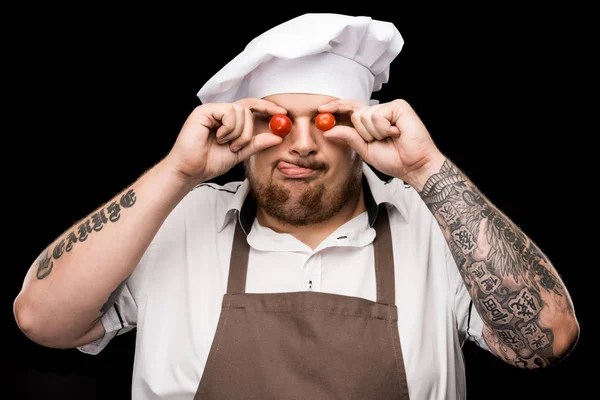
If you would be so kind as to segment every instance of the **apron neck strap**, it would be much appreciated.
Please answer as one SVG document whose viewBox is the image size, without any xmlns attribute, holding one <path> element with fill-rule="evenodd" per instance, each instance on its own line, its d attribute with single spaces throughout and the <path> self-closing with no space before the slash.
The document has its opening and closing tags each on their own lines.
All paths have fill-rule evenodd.
<svg viewBox="0 0 600 400">
<path fill-rule="evenodd" d="M 381 203 L 378 208 L 378 215 L 375 221 L 374 227 L 376 231 L 376 236 L 373 242 L 377 293 L 377 302 L 382 304 L 395 305 L 395 285 L 394 262 L 392 240 L 389 219 L 385 203 Z M 243 230 L 239 221 L 236 221 L 236 224 L 231 253 L 227 292 L 229 294 L 240 294 L 245 293 L 248 261 L 250 247 L 247 241 L 246 235 Z"/>
<path fill-rule="evenodd" d="M 241 222 L 236 219 L 236 224 L 231 253 L 227 291 L 228 294 L 238 294 L 245 293 L 247 272 L 249 253 L 250 247 L 247 241 L 246 235 L 241 226 Z"/>
<path fill-rule="evenodd" d="M 394 260 L 392 238 L 390 224 L 386 204 L 383 203 L 378 206 L 378 214 L 374 226 L 376 232 L 376 236 L 373 243 L 377 293 L 377 302 L 389 305 L 395 305 L 395 277 Z"/>
</svg>

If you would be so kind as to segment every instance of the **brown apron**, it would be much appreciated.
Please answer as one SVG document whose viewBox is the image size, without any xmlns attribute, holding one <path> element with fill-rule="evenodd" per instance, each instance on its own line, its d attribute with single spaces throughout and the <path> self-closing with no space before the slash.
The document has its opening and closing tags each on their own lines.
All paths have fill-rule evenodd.
<svg viewBox="0 0 600 400">
<path fill-rule="evenodd" d="M 245 293 L 249 246 L 238 221 L 236 228 L 231 257 L 227 292 L 224 296 L 221 314 L 206 365 L 194 399 L 246 399 L 363 400 L 409 399 L 406 379 L 397 323 L 397 308 L 395 304 L 394 266 L 390 227 L 386 207 L 381 205 L 375 227 L 374 253 L 377 290 L 377 302 L 355 297 L 314 292 L 302 292 L 262 294 Z"/>
</svg>

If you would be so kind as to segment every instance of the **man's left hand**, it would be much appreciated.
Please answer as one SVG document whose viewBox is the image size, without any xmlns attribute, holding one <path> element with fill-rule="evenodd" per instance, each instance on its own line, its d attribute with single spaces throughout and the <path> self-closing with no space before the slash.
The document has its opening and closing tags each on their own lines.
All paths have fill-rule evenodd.
<svg viewBox="0 0 600 400">
<path fill-rule="evenodd" d="M 381 172 L 390 176 L 396 177 L 418 188 L 425 184 L 424 180 L 433 173 L 438 172 L 445 158 L 434 143 L 428 131 L 411 106 L 405 100 L 395 100 L 391 102 L 369 106 L 354 100 L 335 100 L 319 107 L 318 111 L 350 115 L 353 127 L 338 125 L 323 133 L 326 138 L 343 140 L 359 154 L 363 160 Z"/>
</svg>

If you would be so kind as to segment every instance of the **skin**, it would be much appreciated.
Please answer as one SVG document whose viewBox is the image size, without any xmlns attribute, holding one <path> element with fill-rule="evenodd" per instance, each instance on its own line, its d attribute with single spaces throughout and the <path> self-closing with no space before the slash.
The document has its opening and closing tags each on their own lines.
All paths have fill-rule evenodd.
<svg viewBox="0 0 600 400">
<path fill-rule="evenodd" d="M 253 99 L 234 104 L 205 104 L 194 109 L 187 118 L 170 152 L 129 186 L 68 228 L 47 246 L 32 263 L 24 279 L 22 287 L 13 304 L 13 311 L 17 325 L 28 338 L 41 345 L 53 348 L 71 348 L 92 342 L 104 336 L 105 331 L 100 319 L 114 304 L 115 297 L 120 287 L 134 271 L 144 253 L 169 214 L 197 184 L 224 173 L 253 154 L 282 142 L 280 138 L 268 132 L 255 135 L 252 121 L 253 113 L 286 113 L 285 109 L 265 100 Z"/>
<path fill-rule="evenodd" d="M 115 291 L 132 272 L 157 231 L 169 213 L 194 186 L 225 173 L 235 165 L 243 162 L 258 204 L 257 217 L 260 223 L 276 231 L 289 233 L 313 248 L 339 226 L 366 210 L 360 187 L 360 161 L 365 161 L 383 173 L 403 180 L 417 191 L 438 222 L 477 310 L 484 321 L 484 337 L 492 352 L 506 362 L 521 368 L 539 368 L 554 364 L 568 355 L 578 339 L 579 328 L 570 296 L 552 263 L 526 234 L 488 200 L 477 188 L 435 145 L 426 128 L 408 103 L 402 100 L 371 106 L 354 101 L 308 94 L 282 94 L 263 99 L 245 99 L 229 104 L 203 104 L 189 115 L 168 155 L 129 187 L 66 231 L 44 250 L 30 268 L 15 304 L 15 315 L 20 328 L 34 341 L 49 347 L 72 347 L 101 338 L 105 332 L 99 319 L 113 303 Z M 282 139 L 268 131 L 268 115 L 287 113 L 295 123 L 291 133 Z M 332 112 L 340 119 L 333 129 L 322 133 L 313 124 L 318 112 Z M 281 160 L 287 161 L 287 169 L 276 168 Z M 297 167 L 311 167 L 315 171 L 308 171 Z"/>
<path fill-rule="evenodd" d="M 315 95 L 275 95 L 265 98 L 284 108 L 293 121 L 292 131 L 282 139 L 281 144 L 269 148 L 253 155 L 243 164 L 257 202 L 257 218 L 260 223 L 276 231 L 289 233 L 313 249 L 332 232 L 338 227 L 366 210 L 361 192 L 362 161 L 355 151 L 340 140 L 327 140 L 315 125 L 318 106 L 334 99 L 330 97 Z M 289 169 L 297 170 L 291 165 L 303 166 L 302 171 L 311 175 L 298 177 L 279 170 L 277 166 L 281 161 L 291 164 Z M 257 114 L 254 119 L 256 132 L 268 130 L 269 116 Z M 349 115 L 339 116 L 338 123 L 347 126 L 351 125 Z"/>
<path fill-rule="evenodd" d="M 350 114 L 354 128 L 338 127 L 324 133 L 325 138 L 342 139 L 366 161 L 380 171 L 403 180 L 415 188 L 439 224 L 475 306 L 484 321 L 484 339 L 494 354 L 511 365 L 529 369 L 540 368 L 555 364 L 566 357 L 573 348 L 579 338 L 579 326 L 570 296 L 551 261 L 527 235 L 478 190 L 474 183 L 436 147 L 426 128 L 408 103 L 401 100 L 369 107 L 354 101 L 340 100 L 323 105 L 318 110 Z"/>
</svg>

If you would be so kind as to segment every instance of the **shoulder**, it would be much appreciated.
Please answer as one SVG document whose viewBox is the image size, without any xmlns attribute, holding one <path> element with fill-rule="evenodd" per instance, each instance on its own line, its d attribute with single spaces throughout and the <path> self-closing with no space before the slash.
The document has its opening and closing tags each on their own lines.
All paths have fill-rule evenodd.
<svg viewBox="0 0 600 400">
<path fill-rule="evenodd" d="M 217 212 L 224 208 L 229 208 L 230 204 L 242 193 L 238 193 L 243 184 L 241 181 L 232 181 L 221 184 L 213 182 L 208 182 L 197 185 L 187 194 L 182 203 L 187 208 L 209 208 L 214 211 Z"/>
<path fill-rule="evenodd" d="M 234 207 L 240 196 L 239 190 L 243 182 L 232 181 L 225 184 L 205 183 L 198 185 L 188 192 L 184 198 L 172 209 L 161 225 L 153 241 L 152 247 L 159 249 L 171 248 L 174 243 L 183 242 L 199 235 L 206 238 L 218 235 L 226 221 L 230 209 Z"/>
<path fill-rule="evenodd" d="M 418 191 L 412 186 L 401 179 L 394 177 L 384 177 L 377 181 L 371 180 L 372 185 L 371 189 L 379 202 L 385 201 L 389 204 L 388 209 L 402 217 L 397 220 L 402 222 L 421 225 L 424 223 L 428 224 L 433 222 L 433 215 L 427 207 Z"/>
<path fill-rule="evenodd" d="M 212 229 L 219 232 L 230 209 L 238 207 L 238 203 L 243 203 L 244 191 L 242 188 L 244 182 L 240 181 L 231 181 L 222 184 L 211 182 L 202 183 L 194 187 L 175 208 L 169 217 L 173 221 L 178 225 L 184 224 L 188 229 L 193 225 L 195 229 Z"/>
<path fill-rule="evenodd" d="M 243 183 L 242 181 L 233 181 L 222 184 L 220 184 L 213 182 L 208 182 L 200 184 L 196 186 L 191 190 L 190 194 L 202 196 L 208 196 L 229 198 L 236 193 Z"/>
</svg>

